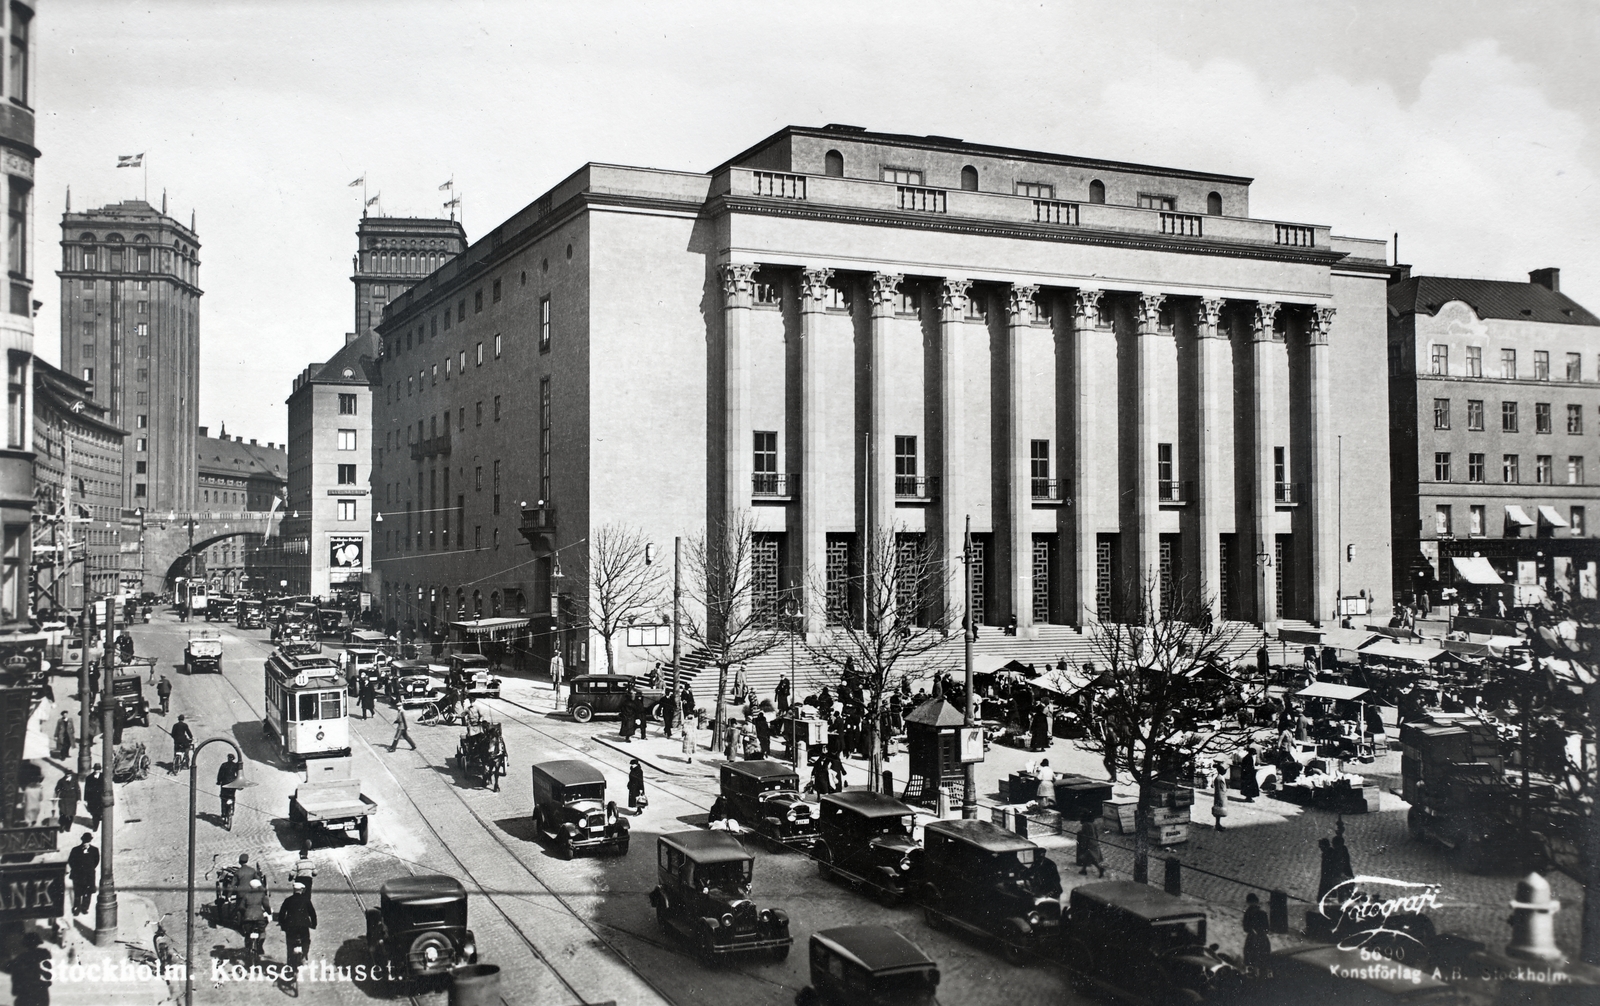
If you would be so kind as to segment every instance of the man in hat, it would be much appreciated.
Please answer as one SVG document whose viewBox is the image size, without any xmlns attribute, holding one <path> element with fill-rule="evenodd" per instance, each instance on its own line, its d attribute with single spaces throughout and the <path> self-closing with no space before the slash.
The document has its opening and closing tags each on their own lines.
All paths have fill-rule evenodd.
<svg viewBox="0 0 1600 1006">
<path fill-rule="evenodd" d="M 286 939 L 287 960 L 290 965 L 297 967 L 305 961 L 309 954 L 310 930 L 317 928 L 317 915 L 308 889 L 302 879 L 298 878 L 292 884 L 292 893 L 280 906 L 278 919 Z"/>
<path fill-rule="evenodd" d="M 628 799 L 629 807 L 638 813 L 643 810 L 645 785 L 644 776 L 640 762 L 636 759 L 630 759 L 630 765 L 628 779 Z"/>
<path fill-rule="evenodd" d="M 59 830 L 63 832 L 68 831 L 73 826 L 78 804 L 81 798 L 81 787 L 74 773 L 68 771 L 58 782 L 55 789 L 58 805 Z"/>
<path fill-rule="evenodd" d="M 76 739 L 75 729 L 70 712 L 63 709 L 57 722 L 54 733 L 54 756 L 58 759 L 64 759 L 69 756 Z"/>
<path fill-rule="evenodd" d="M 68 872 L 73 888 L 73 915 L 79 915 L 89 912 L 90 900 L 98 887 L 98 871 L 100 863 L 100 852 L 92 843 L 94 834 L 87 832 L 82 835 L 79 846 L 73 849 L 68 858 Z"/>
<path fill-rule="evenodd" d="M 240 853 L 238 863 L 239 863 L 234 876 L 236 886 L 242 890 L 248 888 L 252 880 L 260 879 L 262 875 L 260 871 L 249 863 L 249 855 L 245 853 Z"/>
<path fill-rule="evenodd" d="M 409 734 L 408 723 L 403 705 L 397 703 L 395 707 L 395 733 L 390 746 L 391 753 L 397 750 L 398 742 L 402 739 L 406 740 L 412 751 L 417 749 L 414 741 Z"/>
<path fill-rule="evenodd" d="M 177 772 L 180 762 L 188 762 L 188 754 L 193 745 L 193 737 L 192 730 L 186 722 L 184 714 L 180 714 L 171 731 L 174 751 L 174 757 L 172 762 L 173 772 Z"/>
<path fill-rule="evenodd" d="M 164 716 L 169 712 L 172 689 L 172 685 L 169 679 L 163 674 L 157 684 L 156 691 L 161 703 L 161 711 Z"/>
<path fill-rule="evenodd" d="M 215 782 L 220 792 L 220 816 L 226 820 L 231 819 L 232 811 L 236 798 L 236 790 L 228 786 L 237 780 L 242 771 L 242 765 L 231 752 L 224 763 L 219 766 Z"/>
<path fill-rule="evenodd" d="M 85 808 L 91 818 L 92 828 L 98 831 L 104 811 L 105 782 L 101 763 L 95 763 L 91 772 L 85 779 L 83 787 Z"/>
<path fill-rule="evenodd" d="M 308 895 L 312 888 L 314 879 L 318 872 L 315 864 L 311 858 L 312 841 L 308 839 L 302 842 L 300 856 L 295 864 L 294 881 L 304 885 Z"/>
</svg>

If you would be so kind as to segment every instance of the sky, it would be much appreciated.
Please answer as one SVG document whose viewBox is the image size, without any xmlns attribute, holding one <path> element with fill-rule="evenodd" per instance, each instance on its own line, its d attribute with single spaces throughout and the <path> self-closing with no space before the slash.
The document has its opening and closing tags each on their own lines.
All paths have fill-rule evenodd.
<svg viewBox="0 0 1600 1006">
<path fill-rule="evenodd" d="M 336 352 L 355 320 L 350 274 L 363 175 L 386 215 L 444 216 L 442 183 L 454 179 L 469 239 L 475 240 L 588 161 L 705 171 L 787 124 L 851 123 L 886 132 L 959 136 L 970 141 L 1251 176 L 1253 217 L 1332 225 L 1336 234 L 1399 240 L 1399 257 L 1425 274 L 1521 279 L 1538 266 L 1562 267 L 1562 291 L 1600 312 L 1600 147 L 1600 7 L 1593 0 L 1402 2 L 936 2 L 676 3 L 366 0 L 46 0 L 36 21 L 37 262 L 55 262 L 67 189 L 77 210 L 145 195 L 186 223 L 193 211 L 202 244 L 200 423 L 262 441 L 287 439 L 285 399 L 298 372 Z M 37 276 L 37 352 L 59 361 L 59 280 Z M 118 155 L 144 153 L 147 171 L 115 168 Z"/>
</svg>

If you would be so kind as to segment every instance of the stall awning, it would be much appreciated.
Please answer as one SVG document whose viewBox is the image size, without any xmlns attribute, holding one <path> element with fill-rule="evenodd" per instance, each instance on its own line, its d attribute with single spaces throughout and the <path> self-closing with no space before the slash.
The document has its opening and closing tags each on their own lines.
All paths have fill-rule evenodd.
<svg viewBox="0 0 1600 1006">
<path fill-rule="evenodd" d="M 1541 504 L 1538 508 L 1539 519 L 1551 527 L 1563 527 L 1568 526 L 1568 523 L 1553 507 Z"/>
<path fill-rule="evenodd" d="M 1479 556 L 1470 557 L 1451 557 L 1457 576 L 1470 583 L 1485 585 L 1493 584 L 1497 585 L 1505 583 L 1486 558 Z"/>
<path fill-rule="evenodd" d="M 1356 651 L 1376 639 L 1380 638 L 1379 634 L 1363 630 L 1339 628 L 1328 628 L 1323 630 L 1322 645 L 1346 651 Z"/>
<path fill-rule="evenodd" d="M 1528 516 L 1524 510 L 1518 505 L 1507 505 L 1505 508 L 1507 521 L 1522 527 L 1529 527 L 1534 526 L 1536 522 Z"/>
<path fill-rule="evenodd" d="M 1316 682 L 1296 693 L 1300 696 L 1310 698 L 1321 698 L 1348 701 L 1352 701 L 1360 698 L 1368 693 L 1369 689 L 1362 687 L 1343 685 L 1327 682 Z"/>
<path fill-rule="evenodd" d="M 470 635 L 486 635 L 497 631 L 521 628 L 527 626 L 530 620 L 526 617 L 494 617 L 468 621 L 458 621 L 450 623 L 451 627 L 462 631 Z"/>
<path fill-rule="evenodd" d="M 1434 646 L 1415 644 L 1406 644 L 1381 640 L 1359 650 L 1360 654 L 1420 664 L 1429 663 L 1445 655 L 1445 650 Z"/>
</svg>

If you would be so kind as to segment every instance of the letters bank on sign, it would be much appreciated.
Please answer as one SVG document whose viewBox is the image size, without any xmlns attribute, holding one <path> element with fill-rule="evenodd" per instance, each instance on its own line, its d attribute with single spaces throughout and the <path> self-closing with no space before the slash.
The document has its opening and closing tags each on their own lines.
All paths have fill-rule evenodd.
<svg viewBox="0 0 1600 1006">
<path fill-rule="evenodd" d="M 0 870 L 0 924 L 30 919 L 62 918 L 62 911 L 66 864 L 58 863 L 9 865 Z"/>
</svg>

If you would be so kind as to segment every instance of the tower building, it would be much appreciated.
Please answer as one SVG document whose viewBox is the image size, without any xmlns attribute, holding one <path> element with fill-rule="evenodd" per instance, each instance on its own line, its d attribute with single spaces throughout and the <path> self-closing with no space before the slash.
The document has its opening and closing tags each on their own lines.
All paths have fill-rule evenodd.
<svg viewBox="0 0 1600 1006">
<path fill-rule="evenodd" d="M 193 511 L 196 480 L 199 349 L 199 243 L 192 225 L 187 227 L 141 200 L 130 200 L 78 213 L 67 210 L 62 220 L 61 368 L 89 383 L 94 400 L 107 409 L 106 422 L 125 431 L 122 499 L 127 507 L 171 511 Z"/>
<path fill-rule="evenodd" d="M 358 250 L 353 259 L 355 294 L 354 330 L 358 340 L 370 340 L 382 318 L 384 305 L 465 249 L 466 241 L 463 226 L 455 220 L 406 217 L 364 217 L 358 225 Z"/>
</svg>

